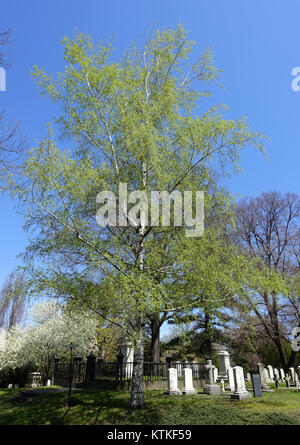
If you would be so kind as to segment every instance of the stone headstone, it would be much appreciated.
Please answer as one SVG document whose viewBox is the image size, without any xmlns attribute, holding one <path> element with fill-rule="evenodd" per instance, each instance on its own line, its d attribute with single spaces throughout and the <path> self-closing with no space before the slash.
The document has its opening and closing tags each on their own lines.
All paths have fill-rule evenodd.
<svg viewBox="0 0 300 445">
<path fill-rule="evenodd" d="M 215 367 L 213 370 L 213 380 L 215 384 L 218 378 L 218 369 Z"/>
<path fill-rule="evenodd" d="M 51 386 L 51 381 L 49 378 L 47 381 L 47 386 Z"/>
<path fill-rule="evenodd" d="M 8 389 L 13 389 L 13 384 L 9 384 L 8 387 Z"/>
<path fill-rule="evenodd" d="M 253 389 L 254 395 L 254 397 L 262 397 L 261 385 L 260 374 L 252 374 L 251 377 Z"/>
<path fill-rule="evenodd" d="M 32 388 L 41 386 L 42 384 L 42 374 L 39 372 L 33 372 L 28 374 L 28 386 L 32 387 Z"/>
<path fill-rule="evenodd" d="M 165 393 L 165 394 L 170 395 L 181 395 L 181 392 L 178 387 L 177 370 L 178 369 L 173 368 L 169 368 L 168 371 L 168 389 Z"/>
<path fill-rule="evenodd" d="M 284 381 L 285 379 L 285 374 L 283 369 L 281 368 L 280 367 L 280 372 L 279 370 L 281 380 Z"/>
<path fill-rule="evenodd" d="M 235 388 L 234 392 L 231 396 L 232 399 L 236 399 L 241 400 L 251 397 L 251 394 L 246 390 L 244 377 L 243 368 L 239 366 L 234 366 L 236 367 L 233 367 L 234 376 Z"/>
<path fill-rule="evenodd" d="M 270 378 L 268 370 L 265 368 L 264 367 L 265 380 L 267 384 L 272 383 Z"/>
<path fill-rule="evenodd" d="M 17 385 L 16 383 L 14 386 L 15 389 L 18 389 L 19 387 L 18 383 Z"/>
<path fill-rule="evenodd" d="M 125 339 L 121 344 L 120 347 L 121 352 L 123 356 L 123 361 L 124 377 L 127 378 L 131 378 L 132 376 L 133 369 L 134 353 L 134 348 L 133 344 L 129 341 Z"/>
<path fill-rule="evenodd" d="M 295 371 L 293 367 L 290 367 L 289 370 L 291 379 L 294 383 L 295 379 Z"/>
<path fill-rule="evenodd" d="M 210 359 L 208 359 L 206 364 L 205 367 L 209 372 L 209 379 L 210 383 L 205 385 L 204 386 L 203 390 L 205 394 L 214 395 L 219 395 L 220 393 L 220 386 L 214 383 L 213 370 L 215 367 Z"/>
<path fill-rule="evenodd" d="M 247 376 L 247 381 L 250 382 L 251 382 L 251 375 L 248 371 Z"/>
<path fill-rule="evenodd" d="M 268 388 L 266 377 L 264 365 L 262 363 L 258 363 L 257 366 L 258 366 L 258 370 L 260 377 L 262 388 L 263 389 L 269 389 L 269 386 Z"/>
<path fill-rule="evenodd" d="M 235 389 L 234 378 L 233 368 L 228 368 L 227 370 L 228 384 L 226 388 L 226 390 L 228 390 L 232 392 L 234 392 Z"/>
<path fill-rule="evenodd" d="M 271 382 L 274 382 L 274 376 L 273 367 L 270 365 L 268 365 L 267 368 L 269 376 Z"/>
<path fill-rule="evenodd" d="M 274 381 L 276 377 L 277 380 L 280 380 L 280 376 L 279 372 L 277 368 L 275 368 L 273 369 L 274 373 Z"/>
<path fill-rule="evenodd" d="M 183 383 L 182 394 L 197 394 L 197 391 L 194 389 L 193 384 L 192 369 L 188 368 L 184 368 L 186 369 L 183 369 Z"/>
</svg>

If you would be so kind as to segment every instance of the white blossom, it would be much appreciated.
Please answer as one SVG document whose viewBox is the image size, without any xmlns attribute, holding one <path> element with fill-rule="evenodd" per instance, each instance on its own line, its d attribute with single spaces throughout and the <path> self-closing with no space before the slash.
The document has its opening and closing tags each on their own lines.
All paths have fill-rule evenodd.
<svg viewBox="0 0 300 445">
<path fill-rule="evenodd" d="M 93 315 L 73 312 L 69 313 L 64 313 L 61 307 L 56 303 L 52 301 L 45 302 L 36 304 L 31 311 L 32 323 L 25 328 L 17 325 L 6 333 L 5 343 L 5 347 L 0 350 L 0 370 L 9 369 L 13 369 L 25 366 L 31 366 L 36 371 L 42 372 L 44 376 L 48 376 L 56 355 L 60 357 L 68 359 L 68 349 L 67 345 L 71 342 L 77 345 L 74 352 L 84 357 L 96 349 L 97 337 L 96 331 L 97 327 L 97 321 Z"/>
</svg>

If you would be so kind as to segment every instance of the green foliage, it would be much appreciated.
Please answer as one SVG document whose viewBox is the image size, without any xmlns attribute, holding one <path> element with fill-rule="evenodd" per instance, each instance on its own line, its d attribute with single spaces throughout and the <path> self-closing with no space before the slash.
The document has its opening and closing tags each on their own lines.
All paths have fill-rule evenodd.
<svg viewBox="0 0 300 445">
<path fill-rule="evenodd" d="M 20 386 L 18 387 L 24 387 L 28 380 L 28 374 L 29 372 L 33 372 L 33 367 L 27 367 L 18 368 L 14 368 L 2 370 L 0 372 L 0 388 L 7 388 L 9 384 L 18 385 Z"/>
<path fill-rule="evenodd" d="M 141 50 L 134 45 L 117 61 L 112 59 L 112 44 L 94 44 L 89 36 L 78 33 L 73 41 L 66 37 L 63 42 L 66 65 L 64 72 L 53 78 L 36 67 L 33 72 L 42 94 L 51 98 L 58 106 L 57 126 L 64 145 L 58 141 L 53 129 L 49 127 L 47 137 L 31 150 L 21 178 L 13 179 L 10 185 L 13 196 L 19 197 L 26 228 L 32 237 L 24 255 L 31 278 L 32 292 L 59 296 L 80 307 L 91 308 L 108 321 L 122 328 L 134 341 L 151 315 L 158 313 L 167 314 L 203 305 L 210 309 L 220 304 L 224 297 L 220 295 L 220 290 L 226 289 L 225 299 L 230 299 L 237 287 L 241 265 L 233 278 L 228 272 L 234 261 L 232 256 L 224 273 L 220 263 L 225 256 L 217 239 L 194 240 L 186 238 L 185 227 L 145 227 L 142 223 L 124 228 L 98 227 L 95 218 L 97 211 L 96 195 L 102 190 L 109 190 L 118 195 L 119 183 L 127 183 L 128 191 L 143 190 L 149 199 L 151 190 L 206 191 L 205 209 L 208 213 L 220 216 L 230 201 L 217 187 L 215 177 L 231 174 L 238 170 L 241 150 L 251 145 L 262 151 L 261 135 L 251 131 L 244 117 L 236 120 L 225 117 L 226 107 L 213 107 L 199 116 L 194 113 L 203 93 L 198 87 L 218 81 L 220 70 L 214 67 L 211 50 L 206 50 L 195 64 L 188 67 L 187 62 L 192 46 L 183 28 L 179 25 L 175 30 L 157 31 Z M 192 266 L 196 254 L 197 264 Z"/>
</svg>

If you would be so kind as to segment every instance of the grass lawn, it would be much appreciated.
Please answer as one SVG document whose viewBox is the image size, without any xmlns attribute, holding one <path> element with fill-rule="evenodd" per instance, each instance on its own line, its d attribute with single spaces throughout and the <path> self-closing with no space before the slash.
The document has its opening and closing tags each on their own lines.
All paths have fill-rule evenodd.
<svg viewBox="0 0 300 445">
<path fill-rule="evenodd" d="M 89 390 L 74 391 L 72 397 L 72 405 L 69 409 L 65 405 L 67 392 L 53 392 L 43 393 L 41 388 L 38 395 L 29 394 L 25 397 L 20 397 L 20 390 L 0 389 L 0 425 L 89 425 L 93 424 L 104 425 L 119 425 L 123 424 L 142 425 L 181 425 L 275 425 L 300 424 L 300 393 L 296 391 L 282 388 L 277 390 L 273 393 L 264 393 L 262 398 L 253 398 L 242 401 L 231 400 L 223 396 L 211 397 L 203 394 L 199 394 L 191 396 L 175 397 L 164 395 L 163 391 L 145 391 L 146 408 L 128 414 L 126 410 L 130 396 L 129 392 Z"/>
</svg>

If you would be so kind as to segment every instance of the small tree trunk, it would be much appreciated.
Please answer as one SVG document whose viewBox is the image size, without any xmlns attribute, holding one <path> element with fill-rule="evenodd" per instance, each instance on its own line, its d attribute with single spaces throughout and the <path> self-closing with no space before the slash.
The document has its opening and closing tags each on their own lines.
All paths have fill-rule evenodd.
<svg viewBox="0 0 300 445">
<path fill-rule="evenodd" d="M 210 356 L 211 356 L 212 350 L 212 338 L 213 332 L 211 324 L 211 319 L 210 315 L 208 311 L 205 311 L 205 336 L 206 334 L 205 343 L 205 352 Z"/>
<path fill-rule="evenodd" d="M 287 371 L 288 373 L 288 365 L 285 352 L 281 341 L 278 337 L 274 342 L 278 351 L 279 354 L 282 367 L 286 373 Z"/>
<path fill-rule="evenodd" d="M 151 362 L 159 363 L 160 359 L 160 326 L 161 326 L 160 322 L 160 318 L 159 314 L 155 314 L 151 320 L 150 326 L 151 328 Z"/>
<path fill-rule="evenodd" d="M 144 357 L 143 340 L 143 330 L 141 326 L 138 331 L 138 337 L 135 346 L 134 353 L 133 372 L 132 376 L 131 393 L 131 398 L 130 400 L 129 409 L 133 410 L 142 408 L 144 405 L 144 399 L 143 376 L 143 361 Z"/>
</svg>

